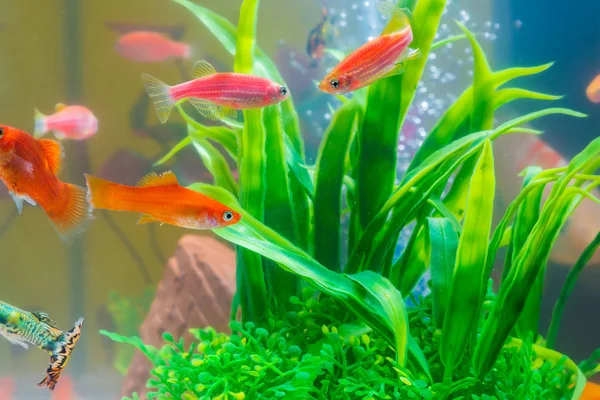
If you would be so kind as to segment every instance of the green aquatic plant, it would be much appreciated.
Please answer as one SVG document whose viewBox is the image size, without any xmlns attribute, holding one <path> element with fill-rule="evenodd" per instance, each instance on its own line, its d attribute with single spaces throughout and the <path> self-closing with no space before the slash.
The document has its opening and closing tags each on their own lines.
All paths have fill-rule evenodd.
<svg viewBox="0 0 600 400">
<path fill-rule="evenodd" d="M 189 186 L 232 207 L 243 215 L 239 223 L 213 232 L 237 247 L 237 290 L 231 319 L 241 307 L 242 322 L 232 322 L 232 335 L 193 331 L 200 344 L 187 348 L 167 334 L 168 345 L 159 351 L 137 340 L 107 333 L 112 338 L 141 348 L 155 366 L 150 384 L 156 398 L 293 398 L 299 393 L 306 398 L 463 398 L 484 399 L 533 398 L 579 398 L 586 381 L 584 374 L 570 359 L 547 346 L 538 329 L 539 310 L 546 260 L 566 219 L 585 197 L 600 202 L 591 192 L 600 182 L 595 172 L 600 165 L 600 139 L 595 140 L 565 167 L 547 170 L 531 167 L 524 172 L 524 186 L 497 226 L 492 227 L 495 173 L 492 149 L 495 138 L 516 132 L 539 134 L 525 125 L 552 113 L 581 118 L 582 114 L 563 108 L 546 108 L 495 126 L 495 110 L 517 99 L 555 100 L 559 97 L 509 86 L 514 79 L 543 72 L 549 65 L 493 71 L 473 34 L 460 25 L 474 52 L 474 81 L 438 121 L 396 186 L 396 147 L 398 135 L 428 58 L 429 50 L 461 36 L 433 43 L 445 0 L 410 1 L 413 18 L 414 44 L 424 56 L 406 64 L 404 74 L 384 79 L 342 100 L 322 141 L 315 166 L 306 165 L 298 120 L 292 98 L 262 110 L 244 111 L 244 121 L 225 119 L 227 127 L 205 127 L 179 106 L 190 133 L 161 163 L 176 155 L 178 150 L 192 143 L 214 178 L 214 185 L 198 183 Z M 233 69 L 283 82 L 276 66 L 255 43 L 259 0 L 243 0 L 238 27 L 213 12 L 188 0 L 173 0 L 193 13 L 235 58 Z M 424 272 L 429 269 L 432 276 L 432 294 L 410 306 L 404 302 Z M 508 247 L 498 292 L 491 290 L 490 277 L 500 247 Z M 400 232 L 414 224 L 410 239 L 399 260 L 392 258 Z M 236 183 L 224 157 L 230 155 L 241 176 Z M 301 297 L 308 284 L 317 294 Z M 551 184 L 553 189 L 544 201 L 542 191 Z M 347 236 L 342 234 L 346 217 L 349 225 Z M 593 361 L 584 370 L 595 371 Z"/>
</svg>

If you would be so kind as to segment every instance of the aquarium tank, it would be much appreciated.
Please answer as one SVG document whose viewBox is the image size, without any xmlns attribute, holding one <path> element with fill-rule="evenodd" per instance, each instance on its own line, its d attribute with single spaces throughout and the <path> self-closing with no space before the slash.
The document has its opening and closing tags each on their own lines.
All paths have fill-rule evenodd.
<svg viewBox="0 0 600 400">
<path fill-rule="evenodd" d="M 0 48 L 4 48 L 0 130 L 0 245 L 4 259 L 0 294 L 0 399 L 181 399 L 185 400 L 336 399 L 592 400 L 600 398 L 600 322 L 595 316 L 600 303 L 600 24 L 600 3 L 585 0 L 573 6 L 554 0 L 162 0 L 23 2 L 11 0 L 1 3 Z"/>
</svg>

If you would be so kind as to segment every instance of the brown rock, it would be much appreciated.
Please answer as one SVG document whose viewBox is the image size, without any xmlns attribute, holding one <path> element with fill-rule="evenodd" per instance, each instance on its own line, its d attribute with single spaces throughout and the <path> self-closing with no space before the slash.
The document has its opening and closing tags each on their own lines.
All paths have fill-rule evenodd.
<svg viewBox="0 0 600 400">
<path fill-rule="evenodd" d="M 141 337 L 144 342 L 159 348 L 163 345 L 162 334 L 167 331 L 177 338 L 184 337 L 188 346 L 193 336 L 187 331 L 192 328 L 214 327 L 217 331 L 228 332 L 229 314 L 235 287 L 235 253 L 233 249 L 211 236 L 186 235 L 181 239 L 173 257 L 170 258 L 163 278 L 159 284 L 148 314 L 140 329 Z M 136 351 L 122 388 L 122 396 L 128 396 L 137 391 L 141 398 L 146 398 L 146 383 L 149 377 L 150 363 L 141 352 Z"/>
</svg>

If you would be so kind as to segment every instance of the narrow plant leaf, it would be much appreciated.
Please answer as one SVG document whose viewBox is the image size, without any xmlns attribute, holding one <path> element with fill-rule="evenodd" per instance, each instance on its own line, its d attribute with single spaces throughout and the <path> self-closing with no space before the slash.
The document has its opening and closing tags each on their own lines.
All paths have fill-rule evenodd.
<svg viewBox="0 0 600 400">
<path fill-rule="evenodd" d="M 190 137 L 188 136 L 187 136 L 179 142 L 164 156 L 159 160 L 152 165 L 155 166 L 159 166 L 167 162 L 168 161 L 184 148 L 188 146 L 192 141 Z"/>
<path fill-rule="evenodd" d="M 444 318 L 440 346 L 440 356 L 445 368 L 444 376 L 450 378 L 456 365 L 463 359 L 470 341 L 474 338 L 484 293 L 487 286 L 487 276 L 485 276 L 485 265 L 488 241 L 492 220 L 495 185 L 494 164 L 491 142 L 487 139 L 470 181 L 464 223 L 458 246 L 455 266 L 446 314 Z"/>
<path fill-rule="evenodd" d="M 204 164 L 213 177 L 215 185 L 222 187 L 237 196 L 239 187 L 224 156 L 213 146 L 205 139 L 200 139 L 200 138 L 193 141 L 194 146 L 201 158 Z"/>
<path fill-rule="evenodd" d="M 556 340 L 564 311 L 567 301 L 574 289 L 578 278 L 587 263 L 588 263 L 600 246 L 600 231 L 583 252 L 569 273 L 554 307 L 551 320 L 546 339 L 546 346 L 549 348 L 555 348 Z"/>
<path fill-rule="evenodd" d="M 445 314 L 448 304 L 452 282 L 452 279 L 459 241 L 458 235 L 452 223 L 446 218 L 427 218 L 427 231 L 431 250 L 430 261 L 430 265 L 432 288 L 431 292 L 433 307 L 433 313 L 436 325 L 440 329 L 442 328 Z"/>
<path fill-rule="evenodd" d="M 241 206 L 249 213 L 259 220 L 264 219 L 265 181 L 266 156 L 265 151 L 266 135 L 262 117 L 263 109 L 244 110 L 244 126 L 241 139 L 241 147 L 238 152 L 239 177 L 239 197 Z M 243 274 L 244 280 L 237 282 L 240 298 L 243 320 L 261 324 L 266 322 L 268 302 L 271 298 L 269 291 L 264 279 L 264 270 L 261 257 L 257 253 L 243 249 L 238 249 L 238 268 L 243 268 Z M 255 40 L 259 0 L 244 0 L 241 6 L 235 53 L 234 72 L 249 74 L 253 73 L 253 69 L 255 50 Z"/>
<path fill-rule="evenodd" d="M 335 271 L 340 271 L 340 264 L 342 188 L 344 176 L 344 170 L 340 167 L 344 162 L 356 128 L 356 119 L 359 112 L 359 107 L 357 101 L 350 101 L 338 109 L 324 135 L 317 157 L 316 181 L 314 207 L 314 255 L 317 261 Z"/>
</svg>

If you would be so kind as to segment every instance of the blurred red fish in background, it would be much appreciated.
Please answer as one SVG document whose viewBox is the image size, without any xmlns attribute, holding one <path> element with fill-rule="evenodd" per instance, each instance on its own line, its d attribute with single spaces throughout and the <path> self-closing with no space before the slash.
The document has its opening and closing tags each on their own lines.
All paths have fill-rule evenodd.
<svg viewBox="0 0 600 400">
<path fill-rule="evenodd" d="M 188 44 L 169 39 L 164 35 L 160 33 L 151 31 L 137 31 L 123 34 L 118 40 L 115 46 L 115 50 L 123 57 L 130 60 L 143 63 L 152 63 L 163 62 L 172 59 L 188 59 L 191 55 L 191 48 Z"/>
<path fill-rule="evenodd" d="M 64 376 L 61 380 L 60 384 L 56 386 L 56 387 L 52 393 L 51 400 L 75 400 L 75 394 L 73 381 L 70 376 Z"/>
<path fill-rule="evenodd" d="M 586 89 L 586 95 L 589 100 L 593 103 L 600 103 L 600 74 L 598 74 L 590 83 Z"/>
<path fill-rule="evenodd" d="M 0 379 L 0 400 L 15 400 L 16 384 L 12 377 L 5 377 Z"/>
<path fill-rule="evenodd" d="M 51 115 L 44 115 L 39 110 L 35 109 L 35 123 L 34 136 L 37 138 L 41 137 L 48 132 L 52 131 L 55 137 L 60 140 L 64 139 L 81 140 L 86 139 L 94 135 L 98 129 L 98 121 L 94 114 L 88 109 L 82 106 L 76 105 L 68 106 L 60 103 L 55 106 L 55 113 Z"/>
</svg>

